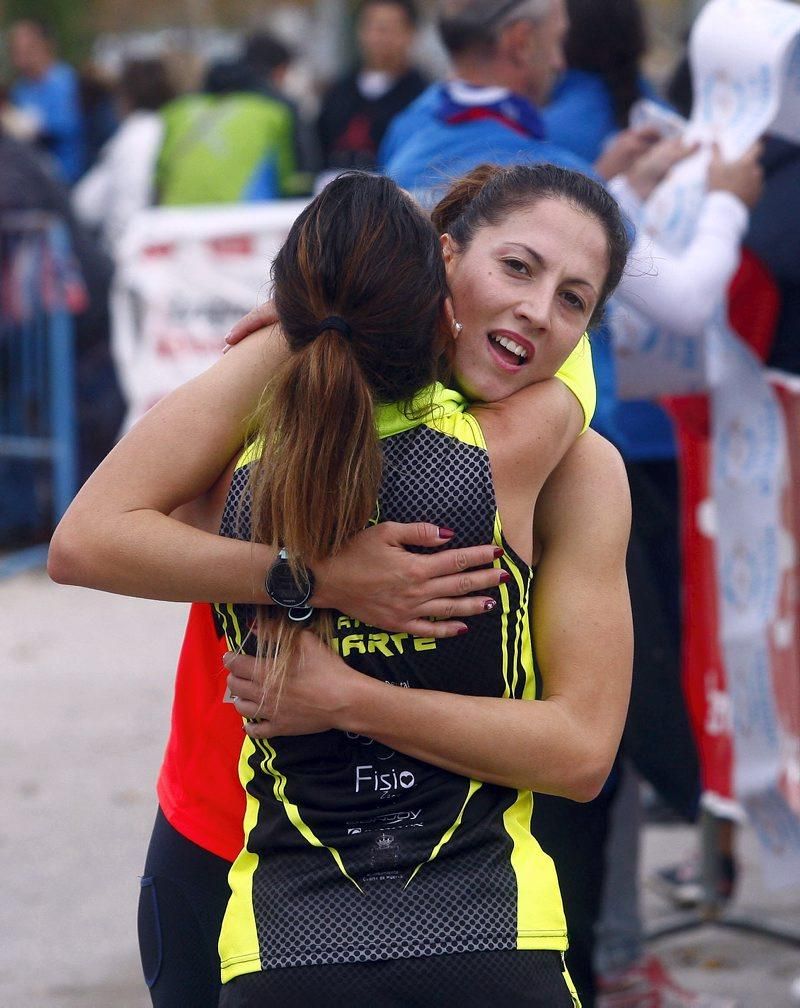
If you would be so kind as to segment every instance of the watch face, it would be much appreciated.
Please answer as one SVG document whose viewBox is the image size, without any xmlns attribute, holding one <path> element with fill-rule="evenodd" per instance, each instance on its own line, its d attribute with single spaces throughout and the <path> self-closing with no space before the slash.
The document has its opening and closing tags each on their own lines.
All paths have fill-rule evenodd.
<svg viewBox="0 0 800 1008">
<path fill-rule="evenodd" d="M 272 599 L 279 605 L 290 607 L 302 605 L 309 599 L 311 586 L 309 577 L 296 581 L 286 560 L 278 560 L 271 569 L 267 581 L 267 589 Z"/>
</svg>

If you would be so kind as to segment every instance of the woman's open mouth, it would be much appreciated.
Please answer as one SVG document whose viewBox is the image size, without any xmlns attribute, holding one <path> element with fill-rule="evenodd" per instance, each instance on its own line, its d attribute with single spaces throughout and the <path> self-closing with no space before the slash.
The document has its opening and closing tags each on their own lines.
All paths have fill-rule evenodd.
<svg viewBox="0 0 800 1008">
<path fill-rule="evenodd" d="M 492 332 L 487 336 L 493 357 L 505 368 L 514 369 L 524 366 L 533 356 L 533 349 L 529 349 L 518 342 L 510 335 L 503 332 Z"/>
</svg>

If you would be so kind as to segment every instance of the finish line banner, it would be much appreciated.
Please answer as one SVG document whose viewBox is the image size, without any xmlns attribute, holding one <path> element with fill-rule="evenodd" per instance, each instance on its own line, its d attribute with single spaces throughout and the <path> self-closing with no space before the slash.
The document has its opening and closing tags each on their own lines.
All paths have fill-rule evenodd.
<svg viewBox="0 0 800 1008">
<path fill-rule="evenodd" d="M 695 441 L 678 425 L 686 499 L 684 519 L 685 618 L 688 693 L 696 715 L 705 786 L 720 799 L 734 799 L 744 808 L 761 841 L 767 879 L 800 878 L 800 803 L 798 799 L 798 656 L 796 603 L 800 582 L 796 563 L 798 486 L 793 456 L 800 435 L 793 390 L 769 381 L 743 330 L 741 340 L 728 324 L 727 307 L 720 302 L 704 332 L 682 337 L 652 326 L 643 314 L 632 312 L 614 333 L 619 395 L 636 399 L 709 393 L 708 438 Z M 695 100 L 685 139 L 700 141 L 700 150 L 675 168 L 645 206 L 643 230 L 668 253 L 679 257 L 691 242 L 706 191 L 705 179 L 712 141 L 728 159 L 738 157 L 766 132 L 800 142 L 800 6 L 780 0 L 709 0 L 695 23 L 689 47 Z"/>
<path fill-rule="evenodd" d="M 278 201 L 225 207 L 157 208 L 145 210 L 134 219 L 120 246 L 112 298 L 112 348 L 120 383 L 128 405 L 124 429 L 128 428 L 159 399 L 218 360 L 224 346 L 224 337 L 234 323 L 258 302 L 266 300 L 270 293 L 269 268 L 297 215 L 306 205 L 304 201 Z"/>
<path fill-rule="evenodd" d="M 780 516 L 774 548 L 738 551 L 723 580 L 717 580 L 715 554 L 721 517 L 712 494 L 712 447 L 709 403 L 706 397 L 669 400 L 669 410 L 675 423 L 682 483 L 681 521 L 684 610 L 684 690 L 700 753 L 706 805 L 721 815 L 735 809 L 741 789 L 759 792 L 746 778 L 751 774 L 757 782 L 766 776 L 771 784 L 746 807 L 768 853 L 764 866 L 779 883 L 787 877 L 779 871 L 784 853 L 795 844 L 800 814 L 800 550 L 800 378 L 776 372 L 766 372 L 776 394 L 787 435 L 788 449 L 780 479 Z M 744 610 L 773 577 L 777 577 L 777 597 L 765 638 L 765 661 L 748 656 L 747 669 L 726 667 L 721 644 L 720 617 L 723 593 Z M 751 446 L 749 434 L 741 430 L 730 449 L 743 465 Z"/>
</svg>

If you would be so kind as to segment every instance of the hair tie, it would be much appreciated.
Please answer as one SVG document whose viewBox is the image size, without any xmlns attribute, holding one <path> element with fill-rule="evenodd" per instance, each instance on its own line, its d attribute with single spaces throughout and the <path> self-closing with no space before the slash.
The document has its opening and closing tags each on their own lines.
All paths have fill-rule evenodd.
<svg viewBox="0 0 800 1008">
<path fill-rule="evenodd" d="M 317 335 L 327 330 L 333 329 L 341 333 L 348 340 L 352 340 L 352 330 L 348 323 L 342 318 L 338 316 L 330 316 L 323 320 L 319 325 L 317 331 Z"/>
</svg>

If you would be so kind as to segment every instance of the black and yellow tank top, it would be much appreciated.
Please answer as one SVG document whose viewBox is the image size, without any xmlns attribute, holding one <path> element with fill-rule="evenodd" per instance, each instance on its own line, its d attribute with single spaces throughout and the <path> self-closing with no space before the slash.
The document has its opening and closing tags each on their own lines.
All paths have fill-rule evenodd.
<svg viewBox="0 0 800 1008">
<path fill-rule="evenodd" d="M 401 754 L 368 737 L 332 732 L 255 742 L 245 737 L 239 773 L 246 791 L 245 846 L 229 873 L 232 892 L 220 939 L 223 981 L 260 969 L 506 949 L 566 949 L 566 929 L 554 866 L 531 834 L 532 793 L 469 779 Z M 379 519 L 403 522 L 427 521 L 455 529 L 454 548 L 495 541 L 506 553 L 497 563 L 511 574 L 510 582 L 500 587 L 496 612 L 472 619 L 469 634 L 443 641 L 385 632 L 336 613 L 333 647 L 351 667 L 401 688 L 439 690 L 474 695 L 534 699 L 539 688 L 532 647 L 530 620 L 531 570 L 503 540 L 485 440 L 461 396 L 436 386 L 434 407 L 426 420 L 409 420 L 393 406 L 380 409 L 379 424 L 384 456 L 384 475 L 378 503 Z M 222 535 L 238 535 L 249 522 L 246 498 L 250 451 L 239 460 L 223 519 Z M 225 604 L 217 612 L 232 649 L 253 651 L 252 608 Z"/>
</svg>

